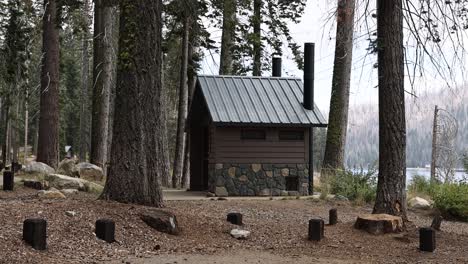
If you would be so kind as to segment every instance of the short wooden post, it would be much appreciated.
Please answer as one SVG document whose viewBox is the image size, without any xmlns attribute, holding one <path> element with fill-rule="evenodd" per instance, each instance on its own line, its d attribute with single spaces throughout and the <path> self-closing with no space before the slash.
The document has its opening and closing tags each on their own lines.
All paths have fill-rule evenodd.
<svg viewBox="0 0 468 264">
<path fill-rule="evenodd" d="M 47 224 L 46 220 L 42 219 L 26 219 L 23 224 L 23 240 L 37 250 L 45 250 L 47 245 L 46 238 L 46 234 Z"/>
<path fill-rule="evenodd" d="M 100 219 L 96 221 L 95 233 L 98 238 L 103 240 L 109 243 L 111 243 L 115 242 L 115 223 L 113 220 L 107 219 Z"/>
<path fill-rule="evenodd" d="M 419 232 L 420 238 L 420 249 L 421 251 L 432 252 L 435 250 L 436 246 L 435 234 L 436 232 L 431 228 L 420 228 Z"/>
<path fill-rule="evenodd" d="M 337 210 L 336 208 L 329 210 L 329 224 L 332 225 L 336 225 L 338 222 L 338 217 Z"/>
<path fill-rule="evenodd" d="M 243 217 L 241 213 L 229 213 L 227 216 L 227 221 L 231 223 L 231 224 L 238 225 L 243 225 L 242 220 Z"/>
<path fill-rule="evenodd" d="M 4 171 L 3 174 L 3 190 L 6 191 L 13 191 L 14 187 L 14 175 L 13 171 Z"/>
<path fill-rule="evenodd" d="M 309 222 L 309 229 L 308 236 L 309 240 L 315 241 L 319 241 L 323 239 L 324 237 L 324 221 L 321 219 L 311 219 Z"/>
<path fill-rule="evenodd" d="M 431 227 L 432 228 L 438 231 L 440 231 L 441 224 L 443 220 L 443 217 L 440 215 L 436 215 L 438 216 L 435 216 L 432 222 Z"/>
</svg>

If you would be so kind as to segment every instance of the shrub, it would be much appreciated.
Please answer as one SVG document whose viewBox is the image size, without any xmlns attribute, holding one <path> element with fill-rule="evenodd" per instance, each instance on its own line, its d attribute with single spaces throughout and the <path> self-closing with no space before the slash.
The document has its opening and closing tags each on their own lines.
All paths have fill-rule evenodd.
<svg viewBox="0 0 468 264">
<path fill-rule="evenodd" d="M 419 195 L 423 194 L 428 196 L 432 198 L 435 194 L 438 184 L 432 183 L 431 184 L 430 180 L 423 176 L 419 175 L 415 175 L 411 180 L 411 181 L 408 187 L 408 190 L 410 194 Z"/>
<path fill-rule="evenodd" d="M 446 217 L 450 217 L 458 219 L 464 221 L 468 221 L 468 184 L 464 183 L 457 184 L 445 184 L 439 185 L 434 196 L 434 207 L 440 210 L 442 214 Z"/>
<path fill-rule="evenodd" d="M 362 170 L 360 172 L 346 171 L 337 171 L 334 175 L 330 181 L 330 192 L 336 195 L 341 195 L 348 198 L 349 200 L 354 201 L 358 203 L 366 202 L 367 203 L 375 201 L 376 193 L 377 179 L 375 170 L 369 170 L 367 173 Z"/>
</svg>

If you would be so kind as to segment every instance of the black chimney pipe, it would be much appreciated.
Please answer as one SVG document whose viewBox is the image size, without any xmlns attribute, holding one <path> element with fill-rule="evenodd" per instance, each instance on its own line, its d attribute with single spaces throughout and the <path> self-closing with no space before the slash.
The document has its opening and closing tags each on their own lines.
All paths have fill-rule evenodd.
<svg viewBox="0 0 468 264">
<path fill-rule="evenodd" d="M 315 49 L 315 43 L 305 43 L 304 54 L 304 99 L 303 104 L 305 109 L 314 110 L 314 71 Z"/>
<path fill-rule="evenodd" d="M 315 49 L 315 43 L 305 43 L 304 52 L 304 97 L 303 104 L 304 108 L 310 110 L 314 110 L 314 71 Z M 313 158 L 314 150 L 313 152 L 314 132 L 314 128 L 315 127 L 311 126 L 308 132 L 309 136 L 308 161 L 308 191 L 309 195 L 313 195 L 314 185 L 313 181 L 314 175 L 314 169 Z"/>
<path fill-rule="evenodd" d="M 273 63 L 272 70 L 272 76 L 275 77 L 281 77 L 282 73 L 282 61 L 281 57 L 273 57 L 273 60 L 272 65 Z"/>
</svg>

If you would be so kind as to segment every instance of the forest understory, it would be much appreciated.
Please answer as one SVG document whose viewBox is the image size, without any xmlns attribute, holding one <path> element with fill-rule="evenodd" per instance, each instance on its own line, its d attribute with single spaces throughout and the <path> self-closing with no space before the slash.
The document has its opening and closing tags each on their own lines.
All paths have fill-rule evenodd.
<svg viewBox="0 0 468 264">
<path fill-rule="evenodd" d="M 306 200 L 275 200 L 263 201 L 219 200 L 187 201 L 166 201 L 166 210 L 173 212 L 177 217 L 182 232 L 177 236 L 160 233 L 150 228 L 138 217 L 142 213 L 153 208 L 98 200 L 95 195 L 80 193 L 63 200 L 41 200 L 36 197 L 36 191 L 20 187 L 14 192 L 0 191 L 0 218 L 2 222 L 0 229 L 0 263 L 221 263 L 281 263 L 292 261 L 298 263 L 394 263 L 468 263 L 468 253 L 465 248 L 468 243 L 468 223 L 444 221 L 441 232 L 437 232 L 437 250 L 433 253 L 424 253 L 419 251 L 418 227 L 429 226 L 432 220 L 431 214 L 413 211 L 408 211 L 409 221 L 406 233 L 376 236 L 354 229 L 353 225 L 358 215 L 371 212 L 371 206 L 354 206 L 346 202 Z M 22 225 L 25 218 L 41 217 L 47 220 L 48 246 L 47 251 L 36 251 L 22 242 Z M 323 218 L 327 222 L 328 210 L 337 207 L 340 221 L 336 226 L 325 226 L 325 239 L 318 243 L 307 240 L 308 220 L 315 217 Z M 95 220 L 108 217 L 116 222 L 116 243 L 109 244 L 96 238 L 94 231 Z M 242 229 L 251 231 L 251 236 L 245 240 L 238 240 L 231 237 L 229 233 L 235 226 L 225 221 L 228 212 L 241 212 L 244 217 Z M 76 216 L 66 216 L 66 211 L 76 211 Z"/>
</svg>

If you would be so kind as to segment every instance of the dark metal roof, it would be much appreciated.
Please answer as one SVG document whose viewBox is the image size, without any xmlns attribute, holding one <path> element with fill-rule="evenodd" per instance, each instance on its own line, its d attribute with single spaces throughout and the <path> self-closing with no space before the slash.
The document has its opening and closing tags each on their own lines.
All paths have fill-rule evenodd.
<svg viewBox="0 0 468 264">
<path fill-rule="evenodd" d="M 316 105 L 314 111 L 305 109 L 302 104 L 303 98 L 303 84 L 301 80 L 296 78 L 232 76 L 198 76 L 197 85 L 201 89 L 210 113 L 213 122 L 217 123 L 242 124 L 276 124 L 280 125 L 284 124 L 310 126 L 327 126 L 326 121 Z"/>
</svg>

